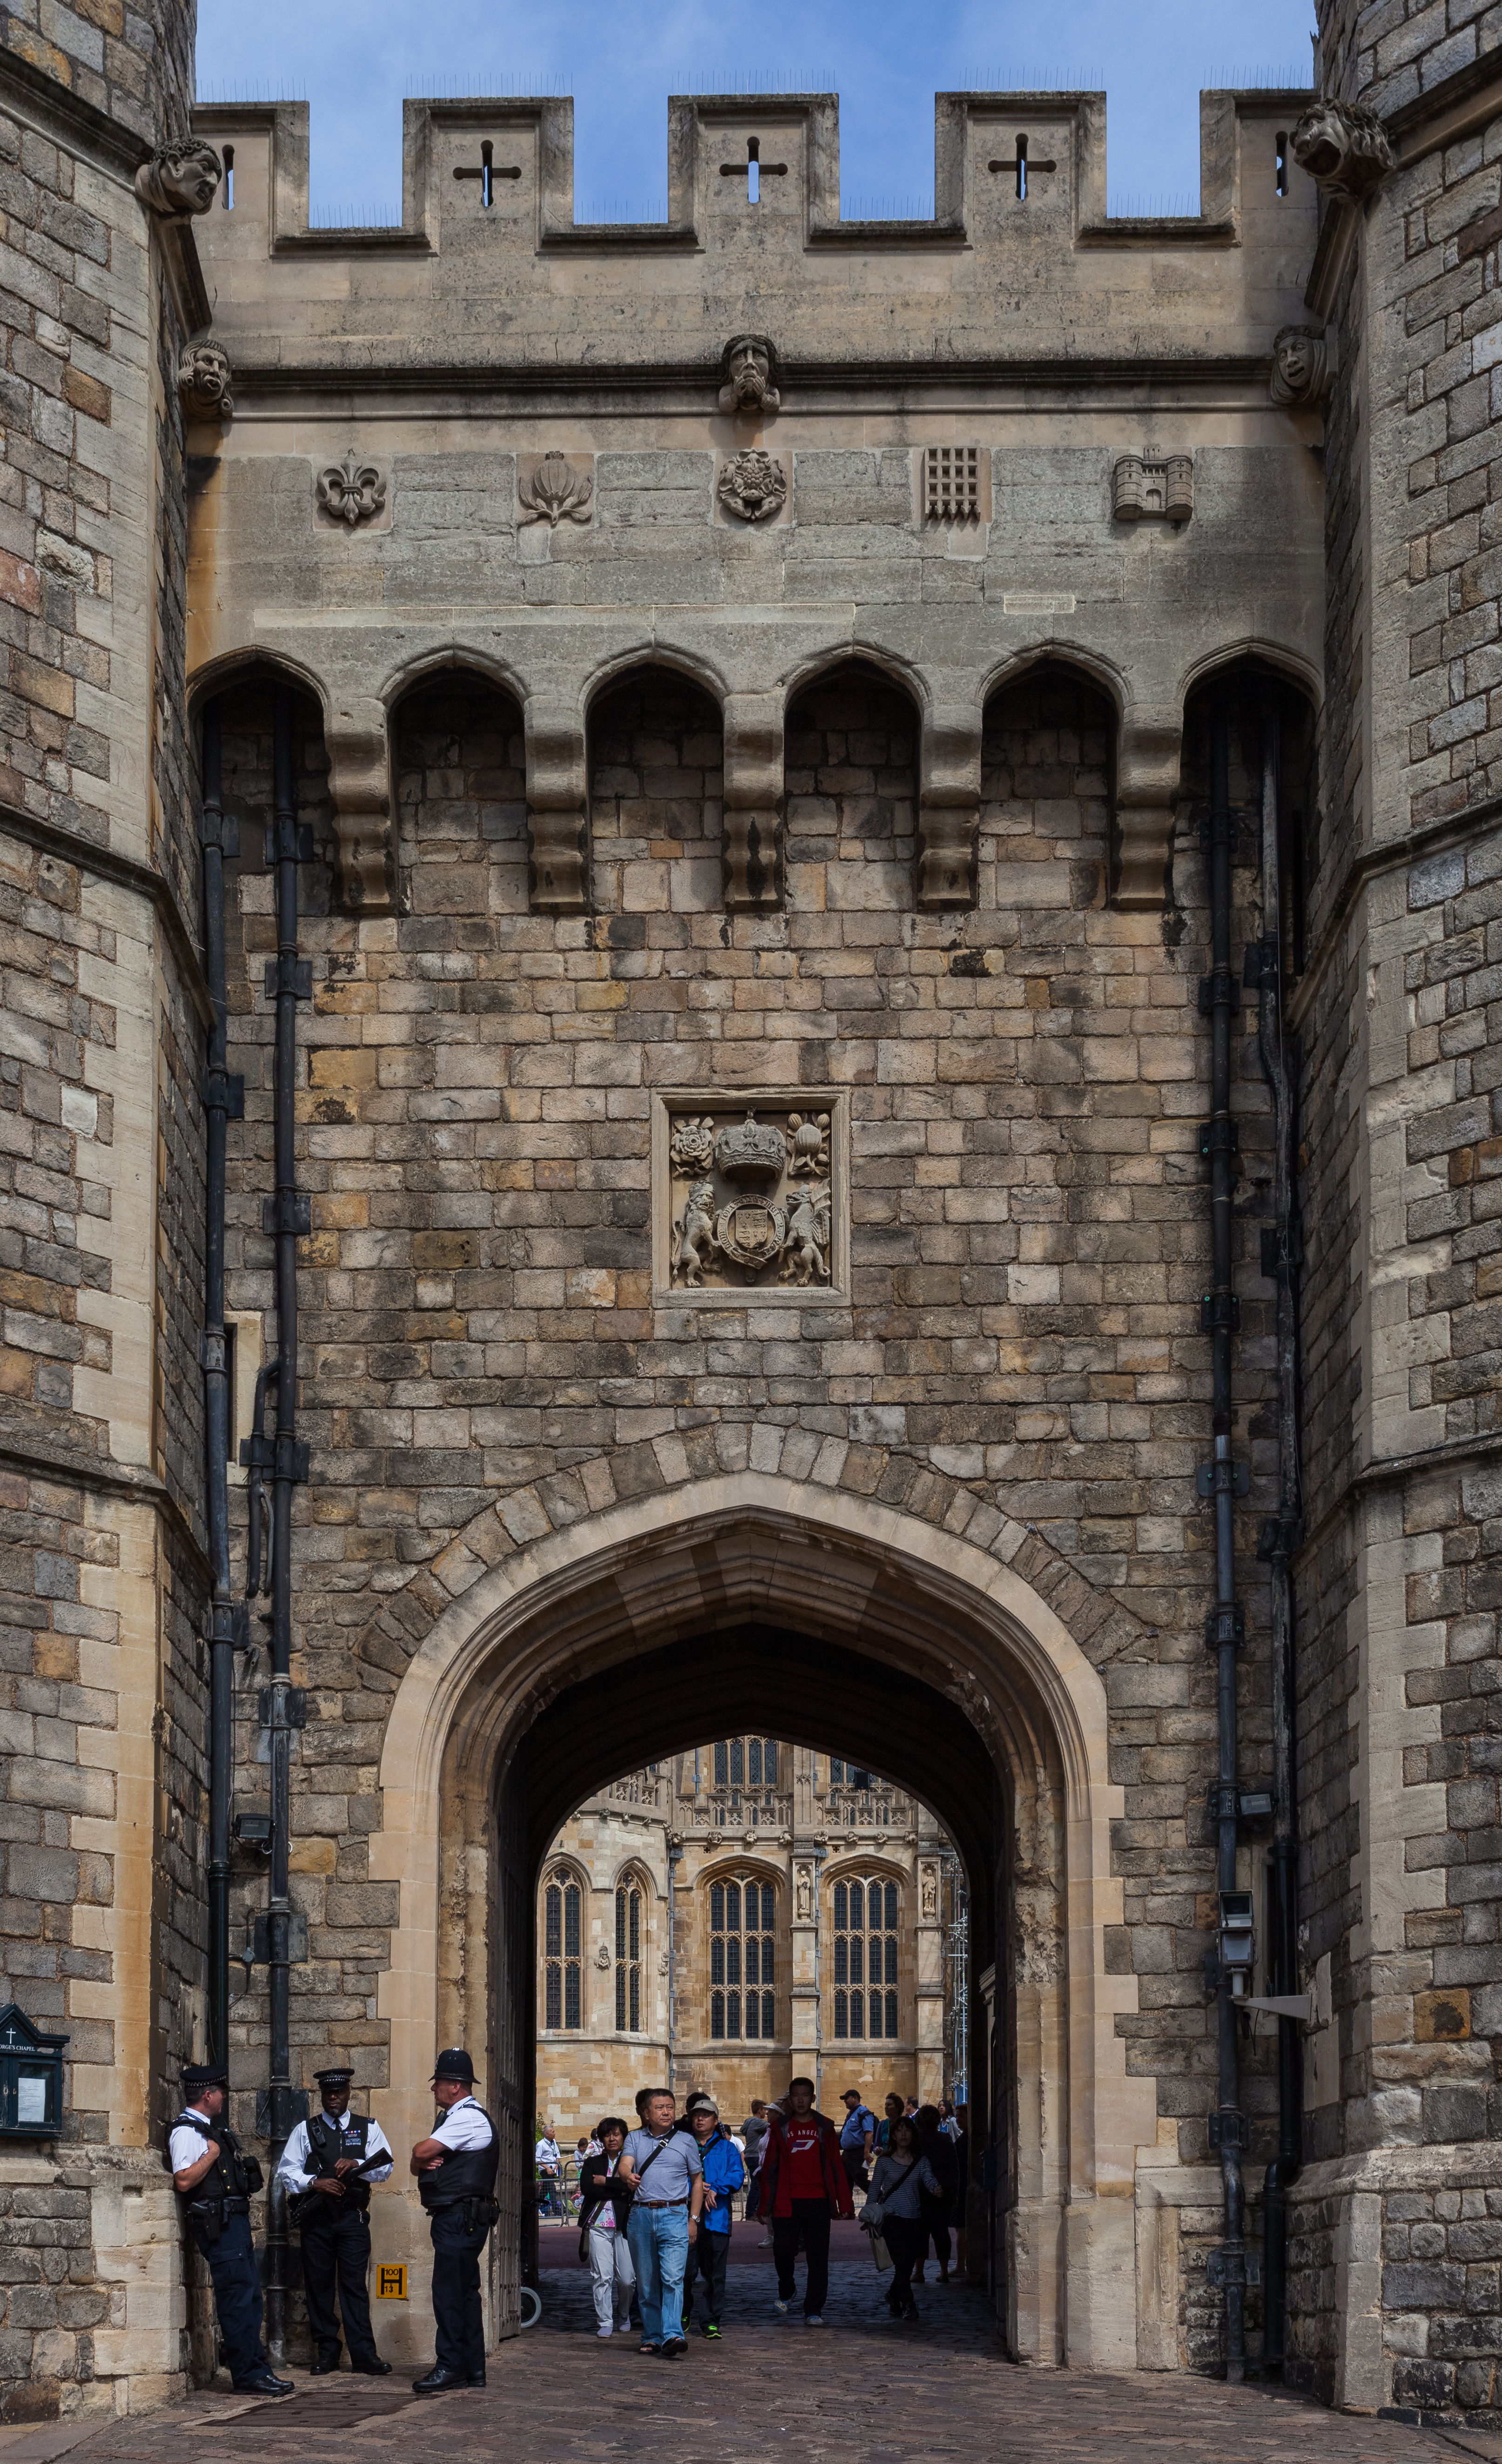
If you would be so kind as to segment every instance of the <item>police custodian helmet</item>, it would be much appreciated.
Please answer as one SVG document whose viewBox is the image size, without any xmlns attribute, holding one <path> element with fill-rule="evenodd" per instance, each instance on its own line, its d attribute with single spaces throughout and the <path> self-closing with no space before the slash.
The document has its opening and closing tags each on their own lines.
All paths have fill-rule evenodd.
<svg viewBox="0 0 1502 2464">
<path fill-rule="evenodd" d="M 462 2048 L 448 2048 L 439 2053 L 432 2077 L 436 2080 L 452 2081 L 473 2086 L 475 2079 L 474 2067 L 469 2054 Z"/>
</svg>

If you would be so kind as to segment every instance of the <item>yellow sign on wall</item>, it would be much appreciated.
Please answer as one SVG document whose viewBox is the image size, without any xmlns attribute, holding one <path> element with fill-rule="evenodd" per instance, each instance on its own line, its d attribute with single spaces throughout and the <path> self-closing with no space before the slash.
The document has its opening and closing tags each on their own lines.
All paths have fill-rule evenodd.
<svg viewBox="0 0 1502 2464">
<path fill-rule="evenodd" d="M 407 2268 L 406 2263 L 378 2263 L 376 2273 L 376 2295 L 378 2299 L 404 2300 L 408 2299 Z"/>
</svg>

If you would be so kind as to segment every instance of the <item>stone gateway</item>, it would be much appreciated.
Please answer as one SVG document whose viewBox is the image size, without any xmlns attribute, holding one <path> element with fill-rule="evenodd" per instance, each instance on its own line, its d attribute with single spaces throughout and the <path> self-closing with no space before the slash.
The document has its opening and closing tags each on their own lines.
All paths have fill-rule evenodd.
<svg viewBox="0 0 1502 2464">
<path fill-rule="evenodd" d="M 938 1937 L 961 1888 L 970 2261 L 1019 2360 L 1068 2367 L 1280 2373 L 1332 2404 L 1497 2423 L 1502 1859 L 1494 1714 L 1502 1424 L 1502 55 L 1473 0 L 1447 18 L 1325 0 L 1314 89 L 1203 98 L 1199 212 L 1164 220 L 1106 211 L 1106 100 L 1096 93 L 946 93 L 936 99 L 936 214 L 848 222 L 839 214 L 838 104 L 829 94 L 674 98 L 661 224 L 585 226 L 574 216 L 571 105 L 562 99 L 410 100 L 400 225 L 311 227 L 306 108 L 192 101 L 187 0 L 154 0 L 104 33 L 18 7 L 0 21 L 4 320 L 0 1480 L 6 1522 L 0 2190 L 9 2238 L 0 2415 L 126 2411 L 204 2382 L 215 2364 L 211 2297 L 163 2160 L 187 2063 L 224 2065 L 232 2122 L 268 2183 L 253 2201 L 272 2363 L 307 2358 L 309 2327 L 279 2162 L 320 2069 L 402 2150 L 431 2125 L 428 2083 L 441 2048 L 464 2046 L 496 2142 L 500 2213 L 484 2267 L 485 2337 L 512 2335 L 535 2257 L 530 2190 L 539 2092 L 563 2079 L 571 1990 L 616 2081 L 636 2041 L 793 2049 L 827 2101 L 876 2079 L 869 1961 L 896 1952 L 895 2041 L 926 2089 L 953 2081 L 932 2004 Z M 770 1741 L 807 1799 L 760 1865 L 755 1834 L 681 1851 L 705 1740 Z M 603 1895 L 571 1967 L 564 1827 L 669 1774 L 663 1833 L 639 1857 L 650 1947 L 632 1968 L 630 1887 L 579 1851 L 586 1892 Z M 371 2256 L 411 2289 L 390 2357 L 428 2360 L 432 2251 L 405 2172 L 373 2193 Z M 831 1816 L 828 1756 L 852 1757 L 904 1806 L 901 1853 Z"/>
</svg>

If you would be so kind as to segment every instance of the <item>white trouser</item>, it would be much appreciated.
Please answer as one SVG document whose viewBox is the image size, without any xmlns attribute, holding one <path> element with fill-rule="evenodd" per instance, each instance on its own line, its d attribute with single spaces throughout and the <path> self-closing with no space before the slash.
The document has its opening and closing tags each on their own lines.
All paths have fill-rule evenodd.
<svg viewBox="0 0 1502 2464">
<path fill-rule="evenodd" d="M 619 2228 L 604 2231 L 590 2227 L 588 2244 L 594 2305 L 599 2328 L 605 2329 L 629 2317 L 636 2280 L 626 2233 Z"/>
</svg>

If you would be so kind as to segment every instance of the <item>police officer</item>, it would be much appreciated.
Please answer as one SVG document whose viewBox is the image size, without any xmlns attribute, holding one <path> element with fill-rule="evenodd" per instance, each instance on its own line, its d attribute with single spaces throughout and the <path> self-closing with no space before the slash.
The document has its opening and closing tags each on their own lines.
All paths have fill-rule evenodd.
<svg viewBox="0 0 1502 2464">
<path fill-rule="evenodd" d="M 181 2075 L 185 2105 L 170 2132 L 167 2160 L 196 2244 L 210 2267 L 221 2337 L 235 2389 L 270 2396 L 291 2395 L 294 2384 L 272 2374 L 260 2336 L 262 2309 L 261 2286 L 249 2220 L 249 2196 L 260 2187 L 260 2166 L 243 2155 L 235 2136 L 223 2120 L 228 2085 L 227 2070 L 214 2064 L 186 2065 Z"/>
<path fill-rule="evenodd" d="M 461 2048 L 441 2051 L 432 2079 L 435 2101 L 442 2110 L 432 2132 L 414 2145 L 409 2165 L 431 2221 L 436 2358 L 434 2369 L 412 2383 L 416 2395 L 431 2395 L 456 2387 L 485 2385 L 485 2362 L 478 2258 L 499 2211 L 493 2195 L 499 2157 L 498 2138 L 491 2117 L 472 2095 L 475 2075 L 470 2056 Z"/>
<path fill-rule="evenodd" d="M 348 2114 L 353 2070 L 338 2065 L 314 2074 L 321 2092 L 321 2112 L 297 2124 L 285 2146 L 277 2174 L 295 2204 L 292 2212 L 299 2230 L 309 2326 L 315 2348 L 314 2376 L 338 2370 L 341 2346 L 340 2326 L 335 2308 L 335 2284 L 352 2367 L 359 2374 L 387 2375 L 392 2366 L 376 2352 L 366 2280 L 370 2255 L 369 2185 L 389 2179 L 394 2159 L 385 2135 L 374 2119 Z"/>
</svg>

